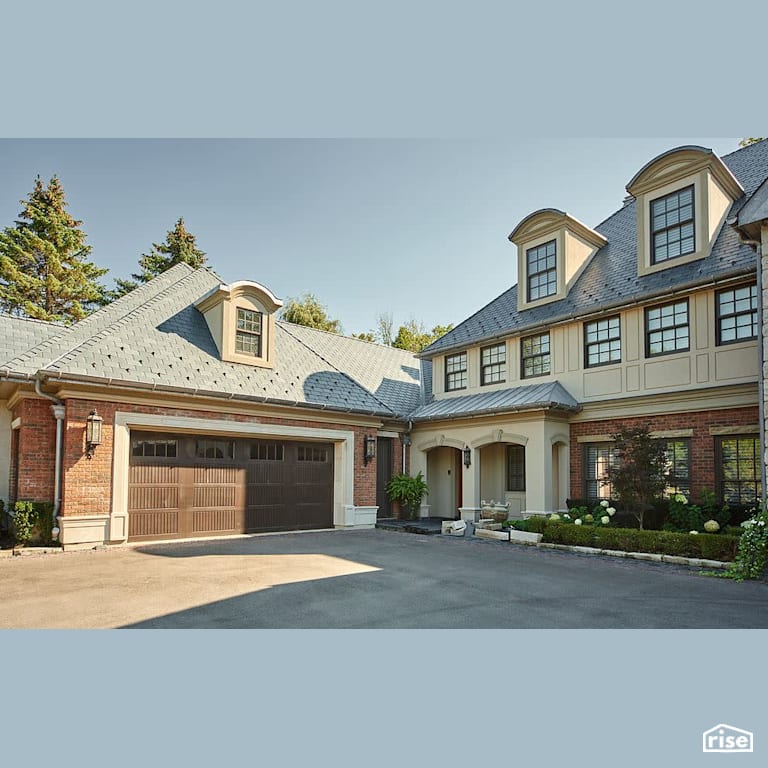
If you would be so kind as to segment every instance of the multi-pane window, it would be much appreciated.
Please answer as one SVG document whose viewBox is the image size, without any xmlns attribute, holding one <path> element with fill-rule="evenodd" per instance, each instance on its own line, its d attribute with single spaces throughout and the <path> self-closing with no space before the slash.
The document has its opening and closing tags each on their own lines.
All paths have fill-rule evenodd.
<svg viewBox="0 0 768 768">
<path fill-rule="evenodd" d="M 250 446 L 250 459 L 260 461 L 284 461 L 284 447 L 282 443 L 269 442 L 264 441 L 262 442 L 253 442 Z"/>
<path fill-rule="evenodd" d="M 553 240 L 544 244 L 527 250 L 526 254 L 527 264 L 527 294 L 529 302 L 556 294 L 557 290 L 556 245 L 557 241 Z"/>
<path fill-rule="evenodd" d="M 526 378 L 550 374 L 551 367 L 550 346 L 550 337 L 548 332 L 546 333 L 532 336 L 522 339 L 521 344 L 521 374 L 522 378 Z"/>
<path fill-rule="evenodd" d="M 690 336 L 688 302 L 684 300 L 647 309 L 645 311 L 646 356 L 653 356 L 688 350 L 690 346 Z"/>
<path fill-rule="evenodd" d="M 585 448 L 585 469 L 584 473 L 585 483 L 585 498 L 589 500 L 604 499 L 610 499 L 612 491 L 611 485 L 607 480 L 607 472 L 614 463 L 614 449 L 613 444 L 607 443 L 588 444 Z"/>
<path fill-rule="evenodd" d="M 691 487 L 690 474 L 691 470 L 690 453 L 690 440 L 686 439 L 663 439 L 666 458 L 666 477 L 667 485 L 665 490 L 666 494 L 679 494 L 690 495 Z"/>
<path fill-rule="evenodd" d="M 716 446 L 717 456 L 716 469 L 719 501 L 730 504 L 753 504 L 762 496 L 760 442 L 758 436 L 724 436 L 717 439 Z"/>
<path fill-rule="evenodd" d="M 585 350 L 585 367 L 593 367 L 621 361 L 621 349 L 620 316 L 585 323 L 584 328 Z"/>
<path fill-rule="evenodd" d="M 262 339 L 262 313 L 256 311 L 239 308 L 237 310 L 237 322 L 235 344 L 235 352 L 250 355 L 257 357 L 261 357 Z"/>
<path fill-rule="evenodd" d="M 506 344 L 497 345 L 486 347 L 481 350 L 481 385 L 505 382 L 506 378 Z"/>
<path fill-rule="evenodd" d="M 652 263 L 656 264 L 695 252 L 694 188 L 691 186 L 652 201 L 651 205 L 651 247 Z"/>
<path fill-rule="evenodd" d="M 467 386 L 467 353 L 463 352 L 458 354 L 446 356 L 445 361 L 445 391 L 451 391 L 465 389 Z"/>
<path fill-rule="evenodd" d="M 716 295 L 717 327 L 717 344 L 725 344 L 757 338 L 757 285 L 753 285 L 720 291 Z"/>
<path fill-rule="evenodd" d="M 229 440 L 197 439 L 195 454 L 197 458 L 218 459 L 234 459 L 234 441 Z"/>
<path fill-rule="evenodd" d="M 297 451 L 297 460 L 301 462 L 322 462 L 324 463 L 328 461 L 328 449 L 325 447 L 321 447 L 308 445 L 306 446 L 298 446 Z"/>
<path fill-rule="evenodd" d="M 525 491 L 525 447 L 521 445 L 508 445 L 506 448 L 506 470 L 507 480 L 506 487 L 508 491 Z"/>
<path fill-rule="evenodd" d="M 139 438 L 132 441 L 132 455 L 135 457 L 154 457 L 173 458 L 177 457 L 178 441 L 174 439 L 143 439 Z"/>
</svg>

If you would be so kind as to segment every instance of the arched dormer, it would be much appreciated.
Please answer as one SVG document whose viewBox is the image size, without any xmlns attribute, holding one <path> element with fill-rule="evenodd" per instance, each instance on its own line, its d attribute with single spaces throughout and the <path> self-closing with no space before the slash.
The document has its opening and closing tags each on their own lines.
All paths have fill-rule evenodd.
<svg viewBox="0 0 768 768">
<path fill-rule="evenodd" d="M 222 360 L 262 367 L 274 367 L 274 314 L 282 305 L 282 301 L 274 296 L 267 288 L 255 282 L 243 280 L 228 285 L 222 284 L 208 293 L 196 303 L 196 307 L 204 316 L 219 351 Z"/>
<path fill-rule="evenodd" d="M 663 153 L 646 164 L 627 185 L 626 190 L 637 200 L 638 274 L 648 274 L 702 258 L 708 255 L 732 203 L 743 195 L 744 190 L 728 168 L 711 149 L 698 146 L 682 146 Z"/>
<path fill-rule="evenodd" d="M 567 213 L 553 208 L 537 210 L 523 219 L 508 237 L 518 248 L 518 307 L 524 309 L 559 300 L 565 297 L 578 276 L 595 253 L 608 242 L 604 237 Z"/>
</svg>

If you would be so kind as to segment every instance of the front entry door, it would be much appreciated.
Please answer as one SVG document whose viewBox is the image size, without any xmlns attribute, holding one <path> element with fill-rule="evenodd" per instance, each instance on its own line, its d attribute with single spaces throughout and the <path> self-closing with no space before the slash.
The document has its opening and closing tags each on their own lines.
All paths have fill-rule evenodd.
<svg viewBox="0 0 768 768">
<path fill-rule="evenodd" d="M 392 517 L 391 504 L 386 492 L 386 488 L 392 477 L 393 455 L 393 438 L 379 437 L 377 440 L 377 482 L 376 502 L 378 506 L 377 519 Z"/>
</svg>

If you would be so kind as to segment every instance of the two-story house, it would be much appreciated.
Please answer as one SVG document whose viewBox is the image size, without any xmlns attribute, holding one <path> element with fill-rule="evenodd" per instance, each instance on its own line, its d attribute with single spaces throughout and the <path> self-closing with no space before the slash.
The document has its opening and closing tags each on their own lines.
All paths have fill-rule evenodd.
<svg viewBox="0 0 768 768">
<path fill-rule="evenodd" d="M 542 209 L 528 215 L 508 236 L 517 249 L 517 283 L 426 349 L 421 356 L 431 363 L 431 398 L 409 416 L 413 423 L 412 468 L 423 472 L 431 488 L 428 507 L 433 515 L 451 508 L 472 519 L 483 499 L 507 501 L 512 512 L 543 513 L 565 509 L 566 500 L 610 497 L 605 471 L 613 458 L 612 435 L 624 426 L 647 425 L 668 450 L 671 486 L 696 498 L 706 488 L 728 503 L 752 504 L 761 494 L 759 316 L 758 263 L 755 246 L 738 226 L 738 215 L 768 177 L 768 140 L 720 158 L 706 147 L 681 146 L 652 159 L 629 181 L 623 207 L 593 229 L 560 209 Z"/>
</svg>

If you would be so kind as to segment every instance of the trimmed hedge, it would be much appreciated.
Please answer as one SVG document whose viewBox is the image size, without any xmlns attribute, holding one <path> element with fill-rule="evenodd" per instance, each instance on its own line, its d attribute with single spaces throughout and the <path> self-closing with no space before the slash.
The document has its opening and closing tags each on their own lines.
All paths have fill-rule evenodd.
<svg viewBox="0 0 768 768">
<path fill-rule="evenodd" d="M 702 533 L 695 535 L 665 531 L 631 529 L 614 527 L 578 526 L 550 521 L 543 530 L 543 542 L 621 551 L 672 555 L 729 562 L 734 560 L 738 549 L 739 537 L 725 534 L 710 534 Z"/>
</svg>

